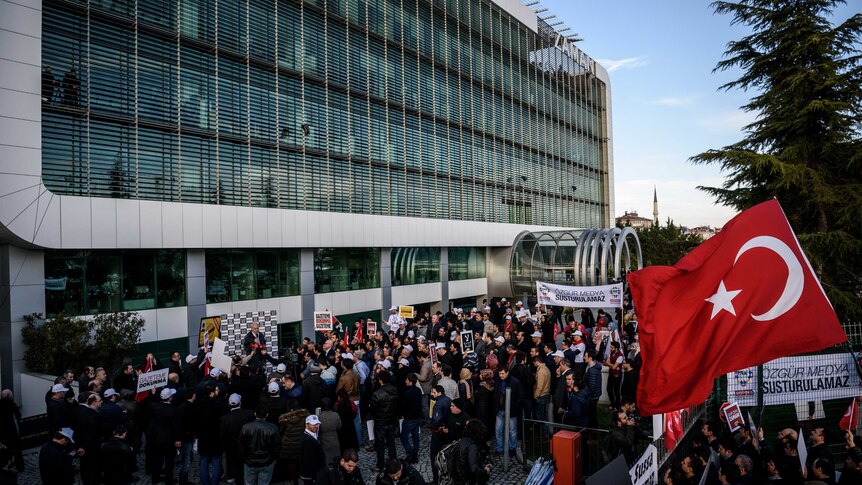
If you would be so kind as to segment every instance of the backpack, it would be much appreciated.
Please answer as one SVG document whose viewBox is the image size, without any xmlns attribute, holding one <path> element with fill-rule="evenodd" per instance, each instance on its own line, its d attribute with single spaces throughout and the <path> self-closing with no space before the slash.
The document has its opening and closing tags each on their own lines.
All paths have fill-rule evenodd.
<svg viewBox="0 0 862 485">
<path fill-rule="evenodd" d="M 458 446 L 461 440 L 456 440 L 442 448 L 437 454 L 434 462 L 438 472 L 438 485 L 454 485 L 455 470 L 457 465 L 457 460 Z"/>
</svg>

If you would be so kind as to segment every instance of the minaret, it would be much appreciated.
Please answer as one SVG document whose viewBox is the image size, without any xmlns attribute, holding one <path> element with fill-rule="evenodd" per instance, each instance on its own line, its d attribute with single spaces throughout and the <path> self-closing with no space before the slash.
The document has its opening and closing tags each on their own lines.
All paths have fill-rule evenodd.
<svg viewBox="0 0 862 485">
<path fill-rule="evenodd" d="M 657 226 L 659 223 L 659 221 L 657 195 L 656 187 L 654 185 L 654 195 L 653 210 L 654 222 Z"/>
</svg>

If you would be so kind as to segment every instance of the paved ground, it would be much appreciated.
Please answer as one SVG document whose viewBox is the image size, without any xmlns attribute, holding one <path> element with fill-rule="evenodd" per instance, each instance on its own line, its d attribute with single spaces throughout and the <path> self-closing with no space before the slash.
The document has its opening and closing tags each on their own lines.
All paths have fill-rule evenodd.
<svg viewBox="0 0 862 485">
<path fill-rule="evenodd" d="M 492 453 L 491 457 L 492 469 L 490 483 L 496 485 L 523 484 L 527 474 L 517 462 L 511 461 L 508 472 L 504 472 L 500 455 Z M 41 485 L 38 468 L 38 448 L 25 452 L 25 470 L 18 478 L 18 483 L 22 485 Z M 428 483 L 432 483 L 432 474 L 429 457 L 430 435 L 423 430 L 420 436 L 420 449 L 425 451 L 424 457 L 420 451 L 420 463 L 414 465 L 422 474 Z M 375 478 L 370 470 L 375 463 L 377 455 L 373 452 L 366 452 L 364 448 L 360 452 L 360 466 L 365 482 L 370 485 L 375 484 Z M 198 483 L 198 463 L 195 459 L 189 478 L 192 483 Z M 149 476 L 140 473 L 139 484 L 152 484 Z M 399 439 L 397 443 L 398 456 L 403 458 L 404 452 Z M 143 454 L 139 454 L 139 467 L 143 470 Z M 80 483 L 79 478 L 75 483 Z"/>
</svg>

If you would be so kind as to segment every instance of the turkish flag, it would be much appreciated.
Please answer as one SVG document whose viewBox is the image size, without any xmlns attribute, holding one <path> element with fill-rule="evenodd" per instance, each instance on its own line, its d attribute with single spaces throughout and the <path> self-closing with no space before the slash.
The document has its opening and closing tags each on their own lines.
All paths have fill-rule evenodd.
<svg viewBox="0 0 862 485">
<path fill-rule="evenodd" d="M 850 405 L 839 422 L 839 429 L 846 431 L 850 431 L 855 430 L 858 417 L 858 406 L 857 399 L 854 397 Z"/>
<path fill-rule="evenodd" d="M 364 343 L 363 330 L 363 325 L 362 321 L 360 321 L 355 330 L 354 338 L 360 343 Z"/>
<path fill-rule="evenodd" d="M 671 452 L 676 446 L 678 442 L 683 436 L 683 428 L 680 410 L 664 413 L 664 430 L 665 446 L 668 452 Z"/>
<path fill-rule="evenodd" d="M 153 364 L 152 359 L 148 356 L 146 360 L 146 363 L 142 373 L 143 374 L 153 371 Z M 140 402 L 144 400 L 152 391 L 144 391 L 136 393 L 135 400 L 136 402 Z"/>
<path fill-rule="evenodd" d="M 763 363 L 782 356 L 819 350 L 848 340 L 777 200 L 770 200 L 744 211 L 728 222 L 718 234 L 697 247 L 673 266 L 653 266 L 628 274 L 628 280 L 639 317 L 639 339 L 643 363 L 638 391 L 638 405 L 644 415 L 657 414 L 702 403 L 712 389 L 713 379 L 726 373 Z"/>
</svg>

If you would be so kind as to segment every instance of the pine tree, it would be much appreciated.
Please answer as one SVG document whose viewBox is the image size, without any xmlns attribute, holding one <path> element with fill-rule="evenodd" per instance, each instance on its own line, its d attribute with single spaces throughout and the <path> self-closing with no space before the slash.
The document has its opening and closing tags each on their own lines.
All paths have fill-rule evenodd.
<svg viewBox="0 0 862 485">
<path fill-rule="evenodd" d="M 702 153 L 690 159 L 694 164 L 717 164 L 728 174 L 721 187 L 698 187 L 716 198 L 717 202 L 743 210 L 773 197 L 778 198 L 841 320 L 862 318 L 862 152 L 862 57 L 859 46 L 862 35 L 862 14 L 856 14 L 836 26 L 829 21 L 836 6 L 845 2 L 841 0 L 741 0 L 736 2 L 718 1 L 711 4 L 716 13 L 733 15 L 732 23 L 750 27 L 750 34 L 728 44 L 724 59 L 717 64 L 716 71 L 737 67 L 744 71 L 740 78 L 722 86 L 723 90 L 740 89 L 756 93 L 741 109 L 758 114 L 757 120 L 745 128 L 746 138 L 734 144 Z"/>
</svg>

